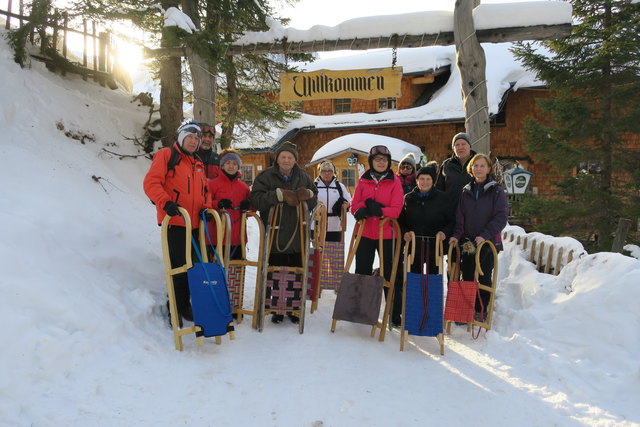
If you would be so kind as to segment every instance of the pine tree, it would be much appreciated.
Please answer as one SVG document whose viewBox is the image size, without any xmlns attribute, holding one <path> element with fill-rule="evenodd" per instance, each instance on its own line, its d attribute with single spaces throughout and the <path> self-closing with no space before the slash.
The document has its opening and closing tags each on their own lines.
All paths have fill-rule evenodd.
<svg viewBox="0 0 640 427">
<path fill-rule="evenodd" d="M 525 127 L 526 143 L 536 162 L 543 162 L 549 165 L 552 176 L 556 177 L 557 192 L 551 198 L 531 198 L 524 207 L 539 223 L 539 231 L 560 235 L 570 235 L 590 243 L 590 251 L 610 250 L 614 232 L 619 218 L 630 218 L 636 222 L 640 214 L 640 153 L 637 136 L 640 132 L 640 3 L 632 3 L 628 0 L 573 0 L 574 24 L 570 38 L 545 42 L 518 44 L 513 52 L 547 84 L 551 92 L 551 97 L 538 99 L 541 119 L 527 119 Z M 547 48 L 549 53 L 541 52 L 540 47 Z M 634 147 L 629 141 L 635 141 Z"/>
</svg>

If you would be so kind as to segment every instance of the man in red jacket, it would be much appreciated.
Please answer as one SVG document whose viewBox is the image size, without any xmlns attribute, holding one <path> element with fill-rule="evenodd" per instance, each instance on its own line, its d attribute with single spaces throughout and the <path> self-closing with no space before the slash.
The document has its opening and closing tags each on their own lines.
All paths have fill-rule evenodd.
<svg viewBox="0 0 640 427">
<path fill-rule="evenodd" d="M 158 224 L 160 224 L 166 215 L 171 216 L 168 229 L 168 245 L 172 269 L 184 265 L 186 261 L 185 232 L 185 222 L 177 208 L 181 207 L 187 210 L 191 219 L 192 231 L 194 237 L 198 238 L 199 214 L 205 206 L 206 178 L 203 165 L 199 158 L 193 156 L 200 144 L 201 130 L 197 123 L 190 121 L 179 126 L 177 140 L 171 148 L 167 147 L 162 149 L 155 154 L 150 168 L 144 179 L 143 185 L 145 193 L 156 206 Z M 174 285 L 179 318 L 182 324 L 182 318 L 189 321 L 193 320 L 187 274 L 183 273 L 174 276 Z"/>
</svg>

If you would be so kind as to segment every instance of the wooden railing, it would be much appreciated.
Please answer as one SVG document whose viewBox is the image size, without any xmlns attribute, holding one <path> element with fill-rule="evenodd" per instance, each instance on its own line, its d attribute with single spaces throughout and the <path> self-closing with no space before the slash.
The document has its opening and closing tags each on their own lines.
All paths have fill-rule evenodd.
<svg viewBox="0 0 640 427">
<path fill-rule="evenodd" d="M 574 259 L 579 258 L 587 254 L 580 243 L 575 239 L 567 237 L 555 237 L 546 235 L 539 233 L 526 233 L 521 227 L 513 226 L 508 226 L 502 233 L 503 242 L 508 243 L 514 243 L 527 253 L 527 260 L 533 263 L 538 271 L 549 274 L 558 275 L 562 269 Z"/>
<path fill-rule="evenodd" d="M 40 46 L 39 52 L 30 51 L 30 57 L 46 62 L 48 68 L 64 75 L 68 72 L 80 74 L 85 81 L 90 77 L 97 82 L 112 89 L 119 88 L 118 84 L 127 90 L 131 91 L 131 80 L 129 75 L 119 67 L 116 61 L 117 51 L 112 34 L 108 31 L 99 31 L 95 22 L 89 22 L 85 19 L 70 19 L 67 12 L 62 11 L 53 15 L 62 17 L 59 21 L 51 18 L 45 30 L 47 35 L 44 39 L 34 28 L 29 35 L 29 42 L 34 46 Z M 0 5 L 0 14 L 5 16 L 5 30 L 21 28 L 29 21 L 30 17 L 25 14 L 24 0 L 12 0 L 7 0 L 6 10 Z M 56 66 L 54 58 L 44 52 L 48 46 L 55 48 L 59 55 L 70 62 L 69 66 L 65 67 Z M 73 53 L 70 48 L 72 38 L 76 40 Z M 47 37 L 50 40 L 47 47 Z M 80 45 L 82 50 L 79 54 Z"/>
</svg>

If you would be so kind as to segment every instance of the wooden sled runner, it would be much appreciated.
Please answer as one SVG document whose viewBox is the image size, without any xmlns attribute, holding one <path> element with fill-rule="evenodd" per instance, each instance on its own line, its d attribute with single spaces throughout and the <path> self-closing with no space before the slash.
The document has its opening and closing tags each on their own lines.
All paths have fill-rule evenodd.
<svg viewBox="0 0 640 427">
<path fill-rule="evenodd" d="M 425 273 L 421 264 L 421 274 L 409 272 L 414 261 L 416 252 L 416 235 L 411 231 L 411 241 L 405 245 L 403 275 L 404 273 L 403 288 L 400 351 L 404 351 L 404 344 L 409 335 L 436 337 L 440 347 L 440 354 L 444 356 L 443 300 L 443 241 L 436 241 L 435 263 L 438 268 L 438 274 Z M 426 258 L 427 266 L 430 261 L 427 254 Z"/>
<path fill-rule="evenodd" d="M 337 321 L 341 320 L 372 325 L 371 337 L 375 336 L 376 330 L 380 328 L 379 341 L 384 341 L 386 329 L 389 319 L 393 298 L 394 285 L 398 261 L 400 253 L 400 230 L 397 219 L 386 217 L 380 221 L 379 232 L 379 259 L 384 260 L 383 243 L 383 228 L 385 223 L 390 221 L 394 231 L 392 271 L 389 282 L 384 279 L 384 263 L 380 262 L 380 276 L 370 276 L 348 273 L 354 258 L 363 233 L 365 220 L 361 220 L 357 222 L 353 232 L 342 280 L 338 292 L 332 321 L 331 332 L 335 332 Z M 378 320 L 383 288 L 388 288 L 382 319 Z"/>
<path fill-rule="evenodd" d="M 257 327 L 260 333 L 264 326 L 264 317 L 269 314 L 275 314 L 290 315 L 298 317 L 298 330 L 301 335 L 304 331 L 305 311 L 308 278 L 310 216 L 306 202 L 300 202 L 297 207 L 298 229 L 298 238 L 300 239 L 301 259 L 302 266 L 298 267 L 284 266 L 269 266 L 269 257 L 274 241 L 278 242 L 283 205 L 279 203 L 272 207 L 269 213 L 268 224 L 265 235 L 266 244 L 263 245 L 262 259 L 264 260 L 261 271 L 260 298 Z"/>
<path fill-rule="evenodd" d="M 467 323 L 467 331 L 471 333 L 475 326 L 486 329 L 487 331 L 491 329 L 498 271 L 498 254 L 494 244 L 488 240 L 484 240 L 476 249 L 474 280 L 478 290 L 482 290 L 489 292 L 490 296 L 488 306 L 484 308 L 485 312 L 484 319 L 478 319 L 472 318 L 470 321 L 461 323 Z M 484 245 L 488 245 L 492 253 L 494 260 L 492 283 L 490 287 L 479 283 L 479 277 L 485 275 L 481 268 L 480 261 L 481 250 Z M 459 279 L 453 276 L 460 275 L 460 249 L 458 245 L 450 245 L 448 254 L 450 277 L 450 281 Z M 451 332 L 451 322 L 456 320 L 448 319 L 445 314 L 445 321 L 447 334 Z M 456 260 L 453 260 L 452 254 L 455 247 L 456 253 Z M 447 298 L 447 304 L 450 298 L 448 293 Z M 477 291 L 476 298 L 480 297 Z M 475 306 L 475 297 L 472 304 Z"/>
<path fill-rule="evenodd" d="M 176 274 L 186 273 L 193 267 L 192 254 L 192 245 L 191 222 L 188 212 L 180 206 L 179 210 L 185 222 L 185 257 L 186 261 L 184 265 L 172 268 L 169 253 L 168 241 L 167 237 L 168 231 L 169 215 L 165 216 L 161 225 L 161 235 L 163 256 L 167 285 L 170 315 L 176 349 L 182 352 L 183 348 L 182 336 L 190 334 L 196 334 L 197 346 L 203 345 L 203 329 L 199 326 L 193 326 L 182 328 L 180 326 L 175 294 L 175 290 L 173 278 Z M 208 263 L 206 252 L 206 240 L 200 239 L 199 245 L 204 261 Z M 221 220 L 219 216 L 216 212 L 211 210 L 216 226 L 221 232 Z M 215 340 L 216 344 L 221 344 L 221 335 L 216 335 Z M 234 340 L 234 331 L 229 332 L 230 339 Z M 202 232 L 203 223 L 201 224 L 201 236 Z M 223 235 L 219 232 L 219 236 Z"/>
<path fill-rule="evenodd" d="M 307 296 L 311 301 L 310 313 L 313 313 L 317 308 L 321 290 L 321 277 L 325 251 L 325 244 L 327 221 L 327 214 L 326 207 L 321 204 L 317 204 L 313 211 L 311 222 L 314 226 L 314 231 L 309 254 Z"/>
<path fill-rule="evenodd" d="M 244 316 L 248 315 L 252 317 L 252 328 L 257 330 L 257 322 L 260 298 L 260 288 L 261 270 L 263 263 L 263 247 L 265 243 L 265 231 L 262 221 L 256 213 L 251 211 L 244 211 L 241 216 L 240 226 L 240 259 L 231 259 L 230 246 L 232 227 L 229 214 L 224 210 L 222 210 L 223 238 L 224 249 L 221 251 L 224 255 L 224 262 L 227 267 L 227 280 L 230 296 L 232 303 L 232 311 L 239 325 L 242 321 Z M 259 232 L 258 255 L 257 261 L 247 260 L 247 242 L 246 233 L 248 220 L 252 218 L 256 222 Z M 245 308 L 244 297 L 246 271 L 247 267 L 256 268 L 256 278 L 253 308 Z M 219 254 L 222 249 L 218 249 Z"/>
</svg>

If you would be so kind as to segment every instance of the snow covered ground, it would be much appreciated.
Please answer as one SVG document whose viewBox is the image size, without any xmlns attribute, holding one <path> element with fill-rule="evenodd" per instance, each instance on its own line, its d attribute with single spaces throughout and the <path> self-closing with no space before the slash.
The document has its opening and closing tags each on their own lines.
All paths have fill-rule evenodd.
<svg viewBox="0 0 640 427">
<path fill-rule="evenodd" d="M 404 426 L 481 424 L 485 426 L 612 425 L 640 425 L 640 315 L 640 260 L 616 254 L 590 255 L 573 262 L 557 277 L 538 273 L 516 246 L 510 244 L 500 256 L 499 281 L 493 330 L 474 341 L 463 327 L 455 327 L 445 341 L 445 355 L 440 357 L 436 339 L 413 337 L 401 354 L 397 330 L 382 343 L 369 337 L 369 327 L 339 321 L 336 333 L 329 332 L 334 296 L 325 292 L 317 312 L 306 316 L 305 332 L 301 336 L 293 324 L 266 324 L 262 334 L 252 329 L 248 320 L 237 326 L 235 340 L 216 345 L 210 338 L 199 348 L 192 337 L 184 337 L 185 351 L 177 352 L 163 311 L 165 285 L 155 210 L 142 192 L 141 181 L 151 162 L 143 157 L 121 159 L 102 150 L 134 155 L 138 152 L 125 138 L 140 134 L 147 112 L 123 93 L 104 89 L 73 76 L 59 77 L 34 61 L 32 69 L 19 69 L 3 39 L 0 43 L 0 147 L 2 191 L 0 195 L 0 342 L 4 342 L 0 357 L 0 425 L 19 426 L 241 425 L 246 426 Z M 96 140 L 82 142 L 66 137 L 64 131 L 89 134 Z"/>
</svg>

